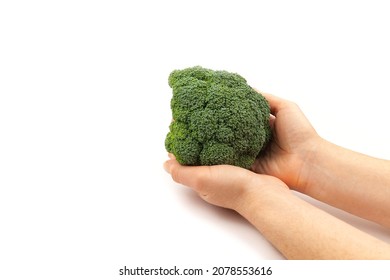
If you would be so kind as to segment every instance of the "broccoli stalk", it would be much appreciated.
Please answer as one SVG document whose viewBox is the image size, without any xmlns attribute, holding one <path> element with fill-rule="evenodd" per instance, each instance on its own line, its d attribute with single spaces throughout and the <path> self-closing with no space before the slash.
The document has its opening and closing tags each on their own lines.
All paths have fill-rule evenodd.
<svg viewBox="0 0 390 280">
<path fill-rule="evenodd" d="M 225 71 L 215 71 L 198 66 L 181 70 L 174 70 L 169 76 L 168 82 L 173 91 L 173 96 L 171 100 L 171 107 L 173 120 L 170 126 L 170 130 L 165 139 L 165 146 L 167 151 L 174 154 L 178 162 L 184 165 L 208 165 L 229 164 L 249 169 L 261 151 L 265 148 L 271 137 L 271 129 L 269 124 L 270 110 L 267 100 L 248 85 L 245 79 L 239 75 Z"/>
</svg>

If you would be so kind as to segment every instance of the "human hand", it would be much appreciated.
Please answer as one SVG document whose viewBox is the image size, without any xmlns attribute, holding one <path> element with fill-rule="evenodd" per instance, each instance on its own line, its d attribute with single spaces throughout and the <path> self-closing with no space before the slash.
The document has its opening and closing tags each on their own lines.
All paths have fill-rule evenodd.
<svg viewBox="0 0 390 280">
<path fill-rule="evenodd" d="M 218 206 L 235 210 L 241 212 L 243 208 L 248 206 L 252 200 L 257 200 L 260 196 L 264 196 L 267 192 L 276 189 L 288 189 L 288 187 L 280 180 L 271 176 L 258 174 L 245 169 L 229 165 L 201 166 L 183 166 L 178 163 L 172 154 L 169 154 L 170 159 L 164 163 L 165 170 L 170 174 L 175 182 L 188 186 L 198 193 L 200 197 L 209 203 Z"/>
<path fill-rule="evenodd" d="M 164 163 L 164 167 L 176 182 L 189 186 L 199 194 L 205 201 L 218 206 L 233 209 L 239 213 L 258 229 L 261 234 L 268 240 L 287 258 L 292 259 L 389 259 L 389 245 L 372 237 L 365 233 L 360 231 L 293 195 L 282 181 L 272 176 L 258 174 L 242 168 L 228 165 L 202 166 L 181 166 L 171 154 L 171 159 Z M 337 240 L 333 237 L 337 235 Z"/>
<path fill-rule="evenodd" d="M 259 157 L 252 166 L 252 170 L 258 173 L 266 174 L 274 176 L 280 179 L 287 184 L 290 188 L 303 192 L 306 187 L 306 179 L 310 172 L 309 168 L 307 168 L 307 163 L 314 155 L 319 146 L 321 139 L 304 115 L 298 106 L 294 103 L 269 94 L 261 93 L 269 102 L 271 109 L 271 126 L 273 130 L 273 137 L 272 141 L 264 154 Z"/>
</svg>

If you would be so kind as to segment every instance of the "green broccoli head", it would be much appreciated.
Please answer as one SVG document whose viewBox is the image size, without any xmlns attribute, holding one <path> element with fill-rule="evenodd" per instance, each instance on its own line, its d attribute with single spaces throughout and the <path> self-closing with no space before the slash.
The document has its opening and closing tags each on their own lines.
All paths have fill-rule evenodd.
<svg viewBox="0 0 390 280">
<path fill-rule="evenodd" d="M 221 71 L 215 71 L 197 66 L 181 70 L 174 70 L 169 77 L 169 85 L 173 91 L 173 96 L 171 100 L 171 107 L 173 119 L 170 126 L 170 130 L 166 137 L 165 144 L 167 151 L 174 154 L 178 162 L 184 165 L 209 165 L 228 164 L 247 168 L 251 167 L 259 153 L 265 148 L 271 137 L 271 131 L 269 123 L 270 109 L 267 100 L 249 86 L 244 78 L 237 74 Z"/>
</svg>

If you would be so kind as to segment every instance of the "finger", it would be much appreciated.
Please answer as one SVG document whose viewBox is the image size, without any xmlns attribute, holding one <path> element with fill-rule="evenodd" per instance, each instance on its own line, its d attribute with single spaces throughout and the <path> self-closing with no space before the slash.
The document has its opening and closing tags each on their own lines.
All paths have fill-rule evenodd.
<svg viewBox="0 0 390 280">
<path fill-rule="evenodd" d="M 274 127 L 275 119 L 276 119 L 274 115 L 270 115 L 270 118 L 269 123 L 272 130 Z"/>
<path fill-rule="evenodd" d="M 271 112 L 271 114 L 276 115 L 279 110 L 285 106 L 288 101 L 284 99 L 268 93 L 262 92 L 256 89 L 255 89 L 256 91 L 265 97 L 268 102 L 270 106 Z"/>
<path fill-rule="evenodd" d="M 283 107 L 286 102 L 287 101 L 283 99 L 278 97 L 271 94 L 266 93 L 262 93 L 262 94 L 267 100 L 270 106 L 271 112 L 273 115 L 277 115 L 278 111 Z"/>
<path fill-rule="evenodd" d="M 178 183 L 185 185 L 194 189 L 198 190 L 203 181 L 208 180 L 211 178 L 210 170 L 210 166 L 184 166 L 179 164 L 175 159 L 171 159 L 164 163 L 164 169 L 171 175 L 173 180 Z"/>
</svg>

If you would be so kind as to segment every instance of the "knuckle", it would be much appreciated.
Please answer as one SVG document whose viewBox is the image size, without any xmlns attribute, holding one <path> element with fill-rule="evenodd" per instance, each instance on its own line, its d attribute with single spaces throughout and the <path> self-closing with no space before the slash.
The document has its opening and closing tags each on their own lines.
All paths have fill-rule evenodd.
<svg viewBox="0 0 390 280">
<path fill-rule="evenodd" d="M 193 178 L 193 186 L 192 186 L 196 191 L 201 193 L 202 191 L 203 193 L 204 185 L 204 176 L 201 174 L 199 174 L 199 175 Z"/>
<path fill-rule="evenodd" d="M 174 181 L 180 183 L 180 172 L 179 168 L 175 168 L 175 167 L 171 169 L 171 176 Z"/>
<path fill-rule="evenodd" d="M 197 176 L 194 176 L 193 179 L 193 187 L 196 191 L 200 193 L 204 193 L 207 188 L 208 183 L 210 179 L 210 166 L 209 166 L 200 167 L 203 169 L 202 172 L 197 172 Z"/>
</svg>

